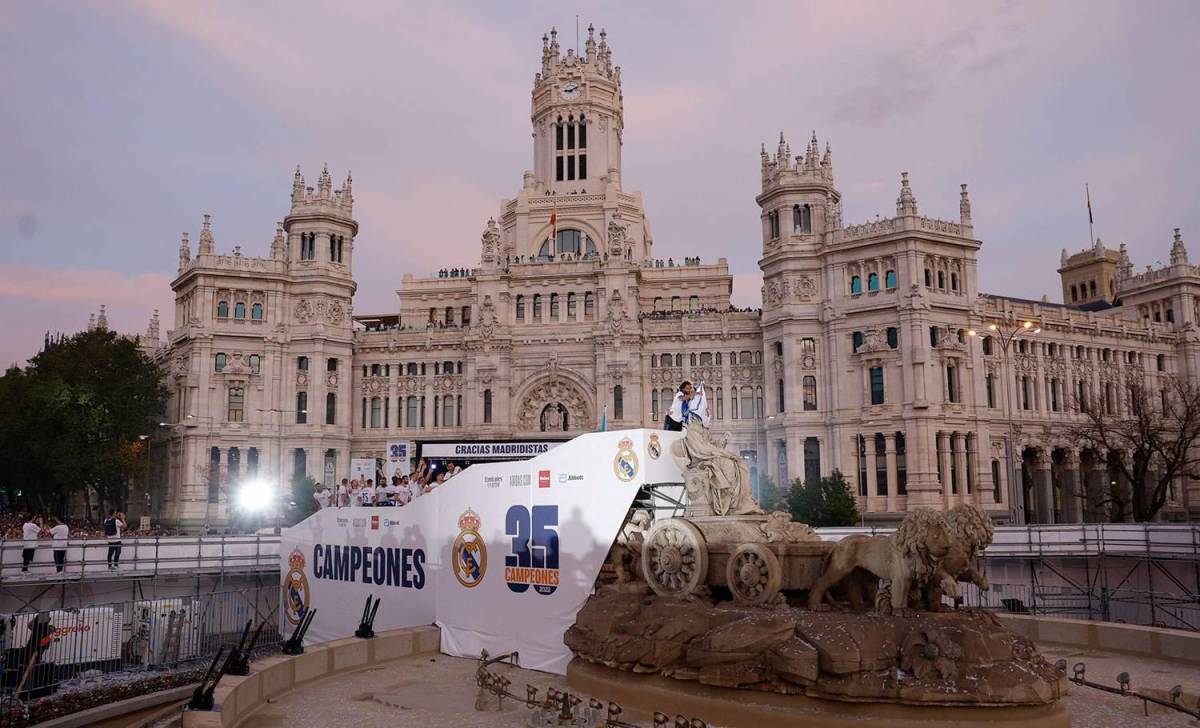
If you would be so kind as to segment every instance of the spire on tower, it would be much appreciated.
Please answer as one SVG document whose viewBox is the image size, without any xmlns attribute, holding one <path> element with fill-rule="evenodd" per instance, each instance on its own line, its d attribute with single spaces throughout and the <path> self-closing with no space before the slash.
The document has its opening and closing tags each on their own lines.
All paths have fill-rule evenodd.
<svg viewBox="0 0 1200 728">
<path fill-rule="evenodd" d="M 588 36 L 585 45 L 585 61 L 590 64 L 594 62 L 597 58 L 596 53 L 596 43 L 594 37 L 594 25 L 589 23 L 587 30 L 588 30 Z"/>
<path fill-rule="evenodd" d="M 1128 254 L 1126 243 L 1119 244 L 1119 256 L 1117 266 L 1117 279 L 1122 280 L 1133 276 L 1133 268 L 1131 260 Z"/>
<path fill-rule="evenodd" d="M 327 198 L 331 195 L 332 189 L 332 184 L 327 163 L 324 166 L 318 181 L 318 197 Z"/>
<path fill-rule="evenodd" d="M 301 174 L 301 170 L 299 165 L 297 165 L 293 179 L 292 198 L 293 205 L 294 204 L 303 200 L 305 187 L 304 179 Z"/>
<path fill-rule="evenodd" d="M 1063 247 L 1060 254 L 1060 268 L 1064 268 L 1067 266 L 1069 259 L 1067 248 Z"/>
<path fill-rule="evenodd" d="M 917 216 L 917 202 L 912 192 L 909 181 L 907 172 L 901 172 L 901 190 L 896 206 L 898 217 L 911 216 Z"/>
<path fill-rule="evenodd" d="M 788 147 L 783 132 L 781 130 L 776 157 L 776 163 L 787 167 Z"/>
<path fill-rule="evenodd" d="M 277 222 L 277 226 L 274 238 L 271 247 L 271 258 L 279 260 L 286 258 L 286 247 L 282 222 Z"/>
<path fill-rule="evenodd" d="M 158 309 L 154 309 L 153 314 L 148 323 L 146 334 L 148 340 L 157 343 L 160 337 L 160 322 Z"/>
<path fill-rule="evenodd" d="M 1180 228 L 1174 228 L 1174 235 L 1170 258 L 1172 265 L 1188 265 L 1188 255 L 1181 236 Z"/>
<path fill-rule="evenodd" d="M 179 271 L 181 274 L 190 262 L 190 245 L 188 235 L 186 231 L 181 234 L 181 240 L 179 248 Z"/>
<path fill-rule="evenodd" d="M 212 234 L 210 221 L 211 215 L 206 213 L 203 217 L 202 229 L 197 250 L 197 256 L 208 255 L 212 255 L 214 251 L 214 239 Z"/>
<path fill-rule="evenodd" d="M 89 319 L 87 329 L 90 331 L 95 329 L 96 325 L 96 316 L 94 312 L 89 314 Z"/>
<path fill-rule="evenodd" d="M 960 201 L 960 224 L 964 226 L 972 226 L 972 216 L 971 205 L 968 194 L 968 184 L 961 184 Z"/>
<path fill-rule="evenodd" d="M 95 323 L 96 328 L 100 330 L 108 330 L 108 322 L 106 314 L 106 305 L 101 303 L 99 312 L 96 318 Z"/>
<path fill-rule="evenodd" d="M 830 144 L 827 141 L 824 156 L 821 162 L 821 167 L 827 170 L 827 172 L 831 172 L 832 166 L 832 160 Z"/>
</svg>

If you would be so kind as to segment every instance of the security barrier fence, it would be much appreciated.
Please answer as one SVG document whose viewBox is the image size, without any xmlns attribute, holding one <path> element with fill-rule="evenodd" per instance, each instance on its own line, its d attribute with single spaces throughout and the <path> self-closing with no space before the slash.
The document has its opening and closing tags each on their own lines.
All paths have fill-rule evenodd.
<svg viewBox="0 0 1200 728">
<path fill-rule="evenodd" d="M 227 651 L 239 641 L 248 623 L 257 631 L 256 654 L 277 649 L 282 640 L 279 627 L 279 588 L 273 584 L 242 590 L 100 604 L 81 608 L 25 612 L 0 616 L 0 643 L 3 647 L 3 674 L 0 683 L 0 726 L 28 725 L 56 716 L 147 692 L 191 683 L 222 647 Z"/>
</svg>

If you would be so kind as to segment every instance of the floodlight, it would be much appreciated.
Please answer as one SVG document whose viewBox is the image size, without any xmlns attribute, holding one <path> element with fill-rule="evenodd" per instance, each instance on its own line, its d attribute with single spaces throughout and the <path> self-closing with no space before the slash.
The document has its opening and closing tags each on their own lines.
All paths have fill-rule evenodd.
<svg viewBox="0 0 1200 728">
<path fill-rule="evenodd" d="M 258 512 L 266 510 L 270 505 L 272 498 L 271 488 L 264 480 L 258 479 L 244 481 L 237 491 L 235 501 L 239 509 L 248 512 Z"/>
</svg>

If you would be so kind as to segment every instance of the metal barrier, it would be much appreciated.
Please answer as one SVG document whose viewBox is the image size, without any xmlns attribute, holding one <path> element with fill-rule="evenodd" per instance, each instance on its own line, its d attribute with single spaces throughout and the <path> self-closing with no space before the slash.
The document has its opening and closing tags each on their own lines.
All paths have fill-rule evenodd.
<svg viewBox="0 0 1200 728">
<path fill-rule="evenodd" d="M 0 616 L 0 643 L 3 647 L 4 669 L 0 690 L 0 726 L 32 724 L 63 712 L 55 704 L 68 702 L 72 711 L 139 694 L 138 685 L 143 684 L 146 692 L 169 686 L 171 676 L 181 685 L 196 680 L 191 675 L 221 649 L 235 645 L 248 623 L 264 625 L 256 644 L 260 650 L 276 650 L 281 641 L 278 614 L 280 589 L 273 585 L 244 590 L 110 603 L 69 610 L 30 611 Z"/>
<path fill-rule="evenodd" d="M 52 541 L 41 538 L 34 549 L 27 570 L 24 560 L 29 542 L 21 540 L 0 540 L 0 583 L 92 580 L 99 578 L 155 577 L 161 574 L 249 572 L 279 570 L 279 536 L 273 535 L 123 538 L 116 569 L 110 568 L 110 543 L 104 539 L 72 539 L 68 541 L 62 572 L 56 569 Z"/>
</svg>

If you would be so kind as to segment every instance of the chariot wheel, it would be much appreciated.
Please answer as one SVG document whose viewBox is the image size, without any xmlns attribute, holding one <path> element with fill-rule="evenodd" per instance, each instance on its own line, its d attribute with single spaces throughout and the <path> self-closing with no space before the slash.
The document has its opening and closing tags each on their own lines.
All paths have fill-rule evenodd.
<svg viewBox="0 0 1200 728">
<path fill-rule="evenodd" d="M 646 581 L 655 593 L 661 596 L 687 596 L 705 583 L 708 565 L 708 557 L 706 543 L 700 531 L 691 523 L 682 519 L 672 518 L 656 522 L 647 533 L 643 542 L 641 560 L 642 572 Z"/>
<path fill-rule="evenodd" d="M 727 584 L 736 602 L 746 604 L 762 604 L 770 602 L 779 592 L 782 584 L 782 571 L 777 555 L 763 544 L 751 543 L 740 545 L 730 557 L 726 567 L 726 576 Z"/>
</svg>

